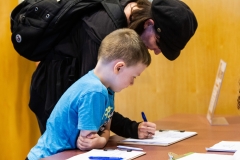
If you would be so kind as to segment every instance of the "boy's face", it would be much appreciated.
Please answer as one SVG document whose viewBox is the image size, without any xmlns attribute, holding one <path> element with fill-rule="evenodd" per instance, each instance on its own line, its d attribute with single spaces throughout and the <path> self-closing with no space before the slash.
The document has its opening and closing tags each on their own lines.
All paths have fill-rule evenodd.
<svg viewBox="0 0 240 160">
<path fill-rule="evenodd" d="M 141 63 L 139 63 L 136 65 L 131 66 L 127 67 L 124 62 L 120 63 L 115 65 L 117 65 L 115 69 L 115 75 L 116 75 L 112 85 L 110 87 L 113 91 L 118 92 L 119 92 L 123 89 L 128 87 L 129 85 L 133 85 L 134 83 L 134 79 L 139 76 L 144 71 L 147 66 Z"/>
</svg>

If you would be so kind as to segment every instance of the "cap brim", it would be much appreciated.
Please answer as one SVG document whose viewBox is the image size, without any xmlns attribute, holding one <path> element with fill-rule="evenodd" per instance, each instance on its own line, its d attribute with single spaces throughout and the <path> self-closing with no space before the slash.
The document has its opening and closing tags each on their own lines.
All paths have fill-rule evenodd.
<svg viewBox="0 0 240 160">
<path fill-rule="evenodd" d="M 174 60 L 180 55 L 181 50 L 175 50 L 169 47 L 160 39 L 160 42 L 157 44 L 161 50 L 163 55 L 169 60 L 173 61 Z"/>
</svg>

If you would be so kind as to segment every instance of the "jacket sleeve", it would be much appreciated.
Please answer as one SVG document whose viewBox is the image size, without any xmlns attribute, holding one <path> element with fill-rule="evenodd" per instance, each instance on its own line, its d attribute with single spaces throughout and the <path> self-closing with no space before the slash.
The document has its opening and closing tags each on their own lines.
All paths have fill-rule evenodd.
<svg viewBox="0 0 240 160">
<path fill-rule="evenodd" d="M 111 123 L 111 131 L 120 136 L 127 138 L 131 137 L 132 138 L 138 138 L 138 126 L 140 124 L 135 121 L 130 120 L 129 118 L 123 117 L 120 113 L 116 112 L 114 112 Z"/>
</svg>

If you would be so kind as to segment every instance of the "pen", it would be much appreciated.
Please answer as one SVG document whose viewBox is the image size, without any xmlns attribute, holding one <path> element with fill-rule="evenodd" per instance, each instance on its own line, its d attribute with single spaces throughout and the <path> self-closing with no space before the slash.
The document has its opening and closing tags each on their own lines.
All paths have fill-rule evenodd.
<svg viewBox="0 0 240 160">
<path fill-rule="evenodd" d="M 142 119 L 145 121 L 143 122 L 147 122 L 147 119 L 144 113 L 145 112 L 141 112 L 142 115 Z"/>
<path fill-rule="evenodd" d="M 185 132 L 185 130 L 166 130 L 160 129 L 159 132 L 170 131 L 181 132 Z"/>
<path fill-rule="evenodd" d="M 89 159 L 92 160 L 123 160 L 123 158 L 119 157 L 100 157 L 94 156 L 90 156 Z"/>
<path fill-rule="evenodd" d="M 124 149 L 136 150 L 140 151 L 144 149 L 135 147 L 124 146 L 118 145 L 117 148 Z"/>
</svg>

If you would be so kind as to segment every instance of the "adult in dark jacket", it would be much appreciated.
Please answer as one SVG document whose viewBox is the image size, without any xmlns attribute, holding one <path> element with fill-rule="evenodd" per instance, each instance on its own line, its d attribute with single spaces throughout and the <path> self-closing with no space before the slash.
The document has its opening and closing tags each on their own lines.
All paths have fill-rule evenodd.
<svg viewBox="0 0 240 160">
<path fill-rule="evenodd" d="M 97 62 L 97 57 L 98 49 L 103 38 L 111 32 L 118 29 L 114 24 L 102 6 L 100 6 L 93 10 L 91 10 L 82 17 L 80 17 L 70 33 L 57 45 L 53 49 L 46 60 L 40 62 L 32 77 L 30 99 L 29 105 L 32 111 L 36 114 L 42 134 L 46 128 L 46 122 L 51 112 L 59 98 L 70 85 L 89 71 L 94 68 Z M 153 50 L 156 55 L 162 52 L 165 57 L 170 60 L 174 60 L 179 56 L 180 52 L 194 34 L 197 27 L 197 21 L 192 11 L 184 2 L 177 0 L 153 0 L 152 4 L 146 0 L 119 0 L 126 16 L 125 22 L 123 22 L 122 27 L 128 27 L 134 29 L 141 37 L 148 49 Z M 115 112 L 112 119 L 111 127 L 111 131 L 123 137 L 142 138 L 147 138 L 150 133 L 154 133 L 156 126 L 154 123 L 148 122 L 142 122 L 138 123 L 122 116 L 119 112 Z"/>
</svg>

